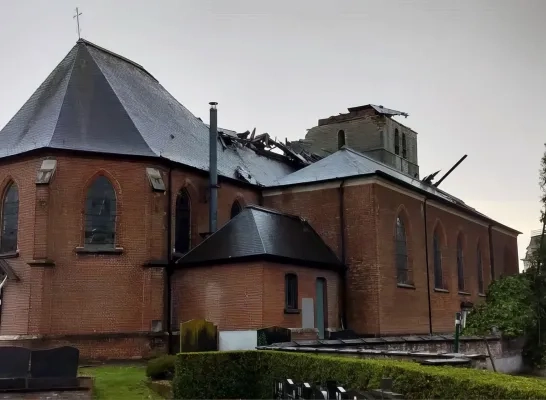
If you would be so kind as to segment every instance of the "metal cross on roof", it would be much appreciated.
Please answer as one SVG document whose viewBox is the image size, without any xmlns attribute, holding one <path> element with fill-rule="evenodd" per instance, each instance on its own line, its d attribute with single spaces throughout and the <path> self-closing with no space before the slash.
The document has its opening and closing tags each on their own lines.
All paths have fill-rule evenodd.
<svg viewBox="0 0 546 400">
<path fill-rule="evenodd" d="M 73 18 L 75 18 L 77 22 L 77 28 L 78 38 L 81 39 L 80 33 L 81 33 L 79 21 L 79 16 L 83 15 L 82 14 L 77 7 L 76 10 L 76 15 L 73 16 Z"/>
</svg>

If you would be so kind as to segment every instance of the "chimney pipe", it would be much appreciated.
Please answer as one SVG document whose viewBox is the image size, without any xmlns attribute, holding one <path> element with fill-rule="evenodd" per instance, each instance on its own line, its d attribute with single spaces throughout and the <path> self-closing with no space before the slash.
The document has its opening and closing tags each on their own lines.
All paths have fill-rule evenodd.
<svg viewBox="0 0 546 400">
<path fill-rule="evenodd" d="M 209 175 L 210 187 L 209 210 L 209 235 L 215 232 L 217 228 L 217 192 L 218 188 L 217 165 L 217 107 L 218 102 L 210 102 L 210 113 L 209 136 Z"/>
</svg>

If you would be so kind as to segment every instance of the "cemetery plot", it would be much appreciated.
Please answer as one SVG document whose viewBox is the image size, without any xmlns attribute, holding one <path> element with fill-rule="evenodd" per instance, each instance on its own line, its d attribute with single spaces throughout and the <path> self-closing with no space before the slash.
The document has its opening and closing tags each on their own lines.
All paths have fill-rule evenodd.
<svg viewBox="0 0 546 400">
<path fill-rule="evenodd" d="M 380 389 L 362 392 L 348 389 L 343 385 L 335 381 L 327 381 L 323 383 L 295 382 L 293 379 L 278 379 L 275 381 L 273 399 L 291 399 L 336 400 L 368 400 L 381 399 L 385 400 L 396 399 L 403 399 L 402 395 L 392 391 L 392 379 L 384 379 L 382 380 Z"/>
</svg>

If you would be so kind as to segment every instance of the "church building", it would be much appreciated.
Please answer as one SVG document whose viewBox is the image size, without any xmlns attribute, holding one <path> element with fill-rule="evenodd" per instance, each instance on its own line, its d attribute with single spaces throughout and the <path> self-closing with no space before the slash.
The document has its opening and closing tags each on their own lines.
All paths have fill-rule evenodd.
<svg viewBox="0 0 546 400">
<path fill-rule="evenodd" d="M 215 323 L 220 331 L 255 330 L 273 325 L 288 328 L 301 337 L 328 338 L 331 333 L 346 329 L 363 336 L 452 333 L 455 313 L 461 310 L 461 305 L 483 301 L 489 283 L 502 275 L 518 273 L 517 231 L 490 218 L 437 187 L 430 176 L 421 180 L 417 155 L 417 134 L 394 118 L 408 115 L 376 104 L 350 108 L 347 113 L 323 119 L 300 140 L 280 142 L 257 132 L 237 132 L 217 127 L 217 105 L 212 102 L 209 125 L 183 107 L 143 66 L 81 38 L 29 99 L 0 132 L 0 345 L 49 346 L 68 343 L 79 347 L 83 358 L 127 359 L 172 350 L 180 323 L 193 319 L 206 319 Z M 313 314 L 311 329 L 303 319 L 310 306 Z"/>
</svg>

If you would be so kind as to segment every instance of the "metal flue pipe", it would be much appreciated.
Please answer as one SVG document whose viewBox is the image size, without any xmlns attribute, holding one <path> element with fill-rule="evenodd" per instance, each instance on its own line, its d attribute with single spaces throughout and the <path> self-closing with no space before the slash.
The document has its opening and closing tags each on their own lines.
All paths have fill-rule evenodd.
<svg viewBox="0 0 546 400">
<path fill-rule="evenodd" d="M 210 114 L 209 137 L 209 181 L 210 185 L 209 208 L 209 235 L 215 232 L 217 228 L 217 196 L 218 186 L 217 163 L 217 135 L 218 137 L 217 128 L 217 102 L 210 102 Z"/>
</svg>

